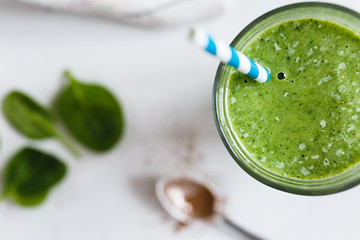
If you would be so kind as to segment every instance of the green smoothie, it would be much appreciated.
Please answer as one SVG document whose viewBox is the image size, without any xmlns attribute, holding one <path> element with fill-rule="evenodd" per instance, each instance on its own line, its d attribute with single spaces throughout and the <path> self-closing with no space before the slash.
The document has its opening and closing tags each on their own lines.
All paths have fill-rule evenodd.
<svg viewBox="0 0 360 240">
<path fill-rule="evenodd" d="M 343 26 L 327 21 L 315 19 L 299 19 L 281 23 L 264 31 L 244 48 L 242 52 L 263 66 L 271 70 L 271 79 L 266 83 L 259 83 L 234 70 L 231 72 L 227 89 L 227 110 L 231 124 L 231 128 L 250 155 L 262 166 L 270 171 L 286 177 L 305 180 L 323 179 L 339 174 L 355 166 L 360 160 L 360 37 Z"/>
</svg>

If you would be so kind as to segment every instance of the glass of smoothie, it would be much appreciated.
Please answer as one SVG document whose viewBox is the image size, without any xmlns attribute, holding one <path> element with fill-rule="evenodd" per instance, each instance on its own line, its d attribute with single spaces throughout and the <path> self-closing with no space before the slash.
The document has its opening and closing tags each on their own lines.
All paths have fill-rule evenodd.
<svg viewBox="0 0 360 240">
<path fill-rule="evenodd" d="M 259 83 L 227 65 L 220 64 L 217 71 L 213 91 L 213 106 L 215 121 L 222 140 L 235 161 L 249 174 L 259 181 L 277 189 L 293 193 L 307 195 L 322 195 L 342 191 L 360 183 L 360 117 L 360 15 L 352 10 L 336 5 L 325 3 L 298 3 L 276 9 L 263 15 L 251 23 L 235 37 L 231 45 L 271 71 L 271 79 L 265 83 Z"/>
</svg>

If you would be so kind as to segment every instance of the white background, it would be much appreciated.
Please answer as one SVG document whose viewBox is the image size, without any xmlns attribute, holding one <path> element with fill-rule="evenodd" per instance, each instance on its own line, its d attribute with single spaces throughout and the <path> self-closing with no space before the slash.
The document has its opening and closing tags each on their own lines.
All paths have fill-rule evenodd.
<svg viewBox="0 0 360 240">
<path fill-rule="evenodd" d="M 217 186 L 226 203 L 225 208 L 228 216 L 239 224 L 266 239 L 360 239 L 359 223 L 360 209 L 360 186 L 341 193 L 328 196 L 316 197 L 299 196 L 282 192 L 263 185 L 246 174 L 232 159 L 221 142 L 214 124 L 211 109 L 211 97 L 213 81 L 218 62 L 202 52 L 195 49 L 184 40 L 182 28 L 152 29 L 136 28 L 105 20 L 43 10 L 8 0 L 0 0 L 0 99 L 11 89 L 20 89 L 30 94 L 44 105 L 48 105 L 62 84 L 61 75 L 64 68 L 69 68 L 81 79 L 98 82 L 107 86 L 122 101 L 127 121 L 126 133 L 121 143 L 108 154 L 98 155 L 82 150 L 82 160 L 75 160 L 57 141 L 31 142 L 15 132 L 1 115 L 0 122 L 1 147 L 0 152 L 0 166 L 4 165 L 9 156 L 21 147 L 30 144 L 61 157 L 69 165 L 69 173 L 64 181 L 54 189 L 44 204 L 35 208 L 23 208 L 6 201 L 0 203 L 0 239 L 10 240 L 107 239 L 243 239 L 237 233 L 217 223 L 199 223 L 175 232 L 175 222 L 169 218 L 156 201 L 153 193 L 154 181 L 160 176 L 182 172 L 197 174 L 207 177 Z M 270 10 L 293 1 L 264 1 L 235 1 L 234 6 L 220 17 L 202 23 L 209 31 L 228 42 L 253 19 Z M 359 1 L 334 1 L 358 11 L 360 7 Z"/>
</svg>

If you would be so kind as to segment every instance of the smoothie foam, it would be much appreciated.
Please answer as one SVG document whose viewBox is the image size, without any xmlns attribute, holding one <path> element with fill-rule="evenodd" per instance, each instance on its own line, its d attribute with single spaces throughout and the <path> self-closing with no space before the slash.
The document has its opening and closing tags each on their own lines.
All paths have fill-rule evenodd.
<svg viewBox="0 0 360 240">
<path fill-rule="evenodd" d="M 260 34 L 241 51 L 263 66 L 271 69 L 271 79 L 266 83 L 258 83 L 233 69 L 230 75 L 227 90 L 227 110 L 232 130 L 256 162 L 265 168 L 280 175 L 297 179 L 310 180 L 327 178 L 343 172 L 355 166 L 360 160 L 360 37 L 345 27 L 328 21 L 308 18 L 289 21 L 281 23 L 270 28 Z M 284 73 L 285 78 L 279 80 L 278 73 Z"/>
</svg>

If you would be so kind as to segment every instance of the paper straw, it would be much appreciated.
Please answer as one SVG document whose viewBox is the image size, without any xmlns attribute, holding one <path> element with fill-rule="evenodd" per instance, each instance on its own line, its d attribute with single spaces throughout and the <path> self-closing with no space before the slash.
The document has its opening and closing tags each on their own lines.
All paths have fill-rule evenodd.
<svg viewBox="0 0 360 240">
<path fill-rule="evenodd" d="M 196 27 L 194 28 L 190 28 L 188 34 L 189 39 L 195 44 L 205 50 L 209 53 L 217 57 L 220 61 L 233 67 L 243 73 L 259 82 L 267 82 L 270 78 L 270 73 L 267 69 L 263 67 L 232 47 L 217 39 L 215 39 L 211 36 L 204 30 L 201 28 Z"/>
</svg>

